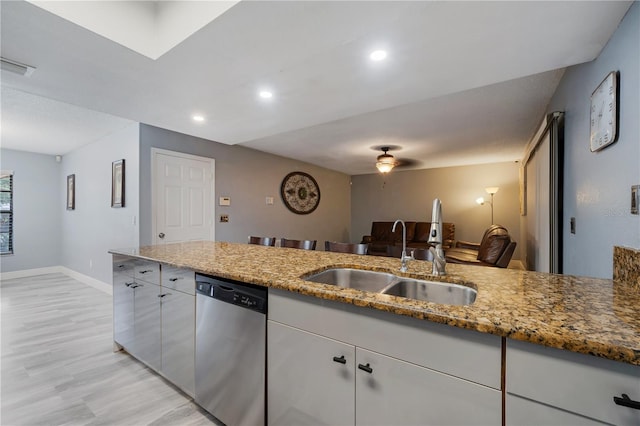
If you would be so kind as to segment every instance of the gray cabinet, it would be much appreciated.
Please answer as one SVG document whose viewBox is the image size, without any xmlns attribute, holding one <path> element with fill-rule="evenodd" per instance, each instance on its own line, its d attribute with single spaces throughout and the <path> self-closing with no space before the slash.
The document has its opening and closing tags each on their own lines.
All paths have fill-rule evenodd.
<svg viewBox="0 0 640 426">
<path fill-rule="evenodd" d="M 632 365 L 578 353 L 508 339 L 506 350 L 506 425 L 533 424 L 566 425 L 568 414 L 573 416 L 578 420 L 569 422 L 575 424 L 603 423 L 621 425 L 640 425 L 640 410 L 615 404 L 614 398 L 626 394 L 631 400 L 640 401 L 640 366 Z M 525 403 L 522 399 L 530 401 Z"/>
<path fill-rule="evenodd" d="M 194 365 L 195 353 L 195 275 L 193 271 L 158 264 L 158 263 L 114 254 L 113 264 L 114 341 L 133 356 L 161 374 L 188 394 L 193 396 L 195 371 Z"/>
<path fill-rule="evenodd" d="M 474 383 L 361 348 L 356 348 L 356 425 L 469 425 L 500 425 L 502 420 L 500 392 Z"/>
<path fill-rule="evenodd" d="M 354 399 L 355 395 L 354 379 L 355 373 L 355 347 L 350 345 L 271 321 L 267 321 L 268 383 L 267 400 L 269 425 L 346 425 L 354 423 L 355 415 Z"/>
<path fill-rule="evenodd" d="M 181 292 L 173 289 L 169 291 L 163 286 L 161 301 L 161 372 L 170 381 L 190 395 L 194 395 L 195 353 L 195 295 Z"/>
<path fill-rule="evenodd" d="M 502 424 L 502 397 L 500 389 L 501 338 L 422 321 L 270 289 L 268 332 L 268 424 L 273 425 L 287 424 L 424 425 L 479 425 Z"/>
</svg>

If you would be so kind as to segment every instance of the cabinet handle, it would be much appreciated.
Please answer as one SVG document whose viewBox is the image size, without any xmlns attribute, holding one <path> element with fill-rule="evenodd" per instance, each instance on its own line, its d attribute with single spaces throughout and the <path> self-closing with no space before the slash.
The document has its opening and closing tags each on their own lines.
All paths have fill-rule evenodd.
<svg viewBox="0 0 640 426">
<path fill-rule="evenodd" d="M 166 296 L 171 295 L 171 293 L 163 293 L 165 294 L 160 294 L 156 297 L 162 298 Z"/>
<path fill-rule="evenodd" d="M 333 357 L 333 361 L 338 363 L 345 364 L 346 364 L 346 360 L 344 356 L 344 355 L 339 356 L 341 357 L 337 357 L 335 356 Z"/>
<path fill-rule="evenodd" d="M 129 287 L 133 285 L 134 284 L 136 283 L 134 282 L 128 282 L 130 283 L 125 283 L 125 286 Z"/>
<path fill-rule="evenodd" d="M 169 281 L 171 282 L 173 282 L 178 281 L 176 280 L 183 278 L 181 277 L 173 277 L 175 278 L 170 278 Z"/>
<path fill-rule="evenodd" d="M 364 371 L 370 374 L 373 372 L 372 368 L 371 368 L 369 363 L 365 364 L 367 365 L 359 364 L 358 367 L 359 369 Z"/>
<path fill-rule="evenodd" d="M 145 274 L 150 272 L 154 272 L 151 270 L 145 270 L 138 272 L 141 274 Z"/>
<path fill-rule="evenodd" d="M 137 285 L 130 285 L 129 288 L 134 289 L 142 285 L 138 284 L 135 284 Z M 134 284 L 136 283 L 131 283 Z"/>
<path fill-rule="evenodd" d="M 623 393 L 620 397 L 614 396 L 613 399 L 615 403 L 615 404 L 635 409 L 640 410 L 640 402 L 630 399 L 628 395 Z"/>
</svg>

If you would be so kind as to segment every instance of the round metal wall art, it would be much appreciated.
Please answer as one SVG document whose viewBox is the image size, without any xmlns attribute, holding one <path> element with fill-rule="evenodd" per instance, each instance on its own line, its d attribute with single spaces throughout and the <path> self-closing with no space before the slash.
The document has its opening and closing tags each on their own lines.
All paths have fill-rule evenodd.
<svg viewBox="0 0 640 426">
<path fill-rule="evenodd" d="M 317 182 L 310 174 L 298 171 L 287 174 L 281 183 L 281 197 L 286 207 L 291 211 L 297 214 L 308 214 L 312 212 L 318 207 L 320 199 L 320 190 Z"/>
</svg>

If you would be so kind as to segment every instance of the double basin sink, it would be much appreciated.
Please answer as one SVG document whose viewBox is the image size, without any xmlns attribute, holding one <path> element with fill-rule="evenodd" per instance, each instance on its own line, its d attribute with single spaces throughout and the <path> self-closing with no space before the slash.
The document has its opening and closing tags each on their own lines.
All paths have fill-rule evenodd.
<svg viewBox="0 0 640 426">
<path fill-rule="evenodd" d="M 472 304 L 476 299 L 477 291 L 473 288 L 458 284 L 445 282 L 424 280 L 402 277 L 389 273 L 348 268 L 332 268 L 312 275 L 304 279 L 307 281 L 372 292 L 377 293 L 442 304 L 465 306 Z"/>
</svg>

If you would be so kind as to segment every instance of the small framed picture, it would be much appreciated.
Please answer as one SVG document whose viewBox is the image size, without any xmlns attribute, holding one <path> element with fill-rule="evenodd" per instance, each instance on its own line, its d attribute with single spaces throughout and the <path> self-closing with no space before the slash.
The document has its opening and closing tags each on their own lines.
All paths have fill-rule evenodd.
<svg viewBox="0 0 640 426">
<path fill-rule="evenodd" d="M 75 210 L 75 174 L 67 175 L 67 210 Z"/>
<path fill-rule="evenodd" d="M 112 180 L 111 203 L 111 207 L 116 208 L 120 208 L 125 207 L 125 161 L 124 159 L 115 161 L 112 164 Z"/>
</svg>

